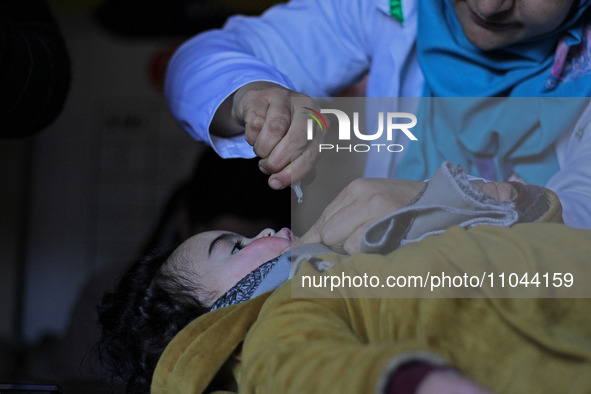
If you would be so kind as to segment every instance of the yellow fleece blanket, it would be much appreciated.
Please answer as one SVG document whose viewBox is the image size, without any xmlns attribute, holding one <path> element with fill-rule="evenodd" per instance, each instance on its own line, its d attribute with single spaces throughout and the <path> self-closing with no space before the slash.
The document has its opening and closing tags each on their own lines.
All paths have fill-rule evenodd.
<svg viewBox="0 0 591 394">
<path fill-rule="evenodd" d="M 591 393 L 591 298 L 579 298 L 486 298 L 486 289 L 478 298 L 325 298 L 327 289 L 317 289 L 317 298 L 293 298 L 291 284 L 287 283 L 275 291 L 242 304 L 220 309 L 196 319 L 173 339 L 160 359 L 153 378 L 152 393 L 197 393 L 220 389 L 243 392 L 280 393 L 356 393 L 379 392 L 390 372 L 407 359 L 424 359 L 451 364 L 492 391 L 511 393 Z M 477 227 L 467 231 L 456 227 L 416 244 L 406 246 L 386 256 L 360 254 L 346 258 L 336 255 L 322 256 L 322 261 L 330 263 L 330 268 L 320 275 L 360 274 L 367 271 L 369 266 L 389 272 L 410 272 L 415 261 L 452 272 L 476 265 L 500 271 L 524 267 L 533 272 L 549 270 L 578 273 L 574 280 L 579 289 L 587 287 L 591 265 L 591 231 L 572 229 L 560 224 L 538 223 L 517 225 L 511 228 Z M 304 263 L 293 282 L 305 275 L 318 274 L 318 264 Z M 342 289 L 338 295 L 349 295 L 349 289 Z"/>
</svg>

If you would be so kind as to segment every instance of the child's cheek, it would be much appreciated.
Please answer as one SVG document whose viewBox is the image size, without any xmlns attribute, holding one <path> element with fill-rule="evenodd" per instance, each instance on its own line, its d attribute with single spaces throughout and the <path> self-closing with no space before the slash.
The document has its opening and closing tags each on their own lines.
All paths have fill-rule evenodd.
<svg viewBox="0 0 591 394">
<path fill-rule="evenodd" d="M 245 247 L 242 251 L 244 254 L 248 254 L 254 256 L 265 259 L 261 264 L 267 261 L 276 257 L 284 250 L 290 245 L 290 241 L 282 238 L 272 237 L 264 237 L 266 238 L 261 238 L 254 241 Z"/>
</svg>

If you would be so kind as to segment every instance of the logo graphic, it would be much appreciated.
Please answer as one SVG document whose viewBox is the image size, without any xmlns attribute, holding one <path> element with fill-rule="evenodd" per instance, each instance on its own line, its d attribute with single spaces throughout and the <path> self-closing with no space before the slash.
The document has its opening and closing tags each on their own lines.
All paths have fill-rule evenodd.
<svg viewBox="0 0 591 394">
<path fill-rule="evenodd" d="M 308 107 L 304 107 L 308 112 L 303 113 L 311 117 L 307 122 L 307 139 L 312 141 L 314 132 L 313 121 L 317 123 L 321 131 L 324 130 L 328 131 L 328 126 L 326 121 L 322 114 L 330 114 L 337 118 L 338 124 L 338 141 L 352 141 L 352 133 L 357 140 L 376 142 L 371 144 L 350 144 L 346 145 L 338 144 L 319 144 L 319 151 L 335 149 L 336 151 L 343 150 L 351 152 L 367 152 L 370 150 L 386 150 L 391 153 L 400 152 L 404 149 L 402 144 L 392 143 L 395 139 L 394 133 L 399 132 L 411 141 L 417 141 L 416 136 L 409 130 L 417 124 L 417 119 L 415 115 L 407 112 L 389 112 L 385 113 L 381 112 L 377 112 L 377 130 L 374 134 L 361 131 L 359 124 L 359 112 L 353 112 L 353 119 L 352 123 L 348 114 L 341 110 L 337 109 L 330 109 L 322 108 L 320 112 Z M 379 143 L 381 141 L 385 143 Z"/>
<path fill-rule="evenodd" d="M 327 123 L 323 116 L 317 111 L 313 109 L 308 107 L 303 108 L 311 112 L 305 112 L 303 113 L 307 115 L 314 119 L 320 128 L 321 132 L 324 128 L 328 132 L 328 128 Z"/>
</svg>

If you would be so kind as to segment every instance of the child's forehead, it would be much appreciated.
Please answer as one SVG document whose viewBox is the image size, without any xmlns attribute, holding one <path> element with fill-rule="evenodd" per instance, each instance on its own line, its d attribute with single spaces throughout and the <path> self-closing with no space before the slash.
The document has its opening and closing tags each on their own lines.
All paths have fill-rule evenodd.
<svg viewBox="0 0 591 394">
<path fill-rule="evenodd" d="M 217 230 L 210 230 L 212 231 L 207 231 L 195 234 L 186 241 L 193 239 L 194 242 L 209 243 L 211 243 L 214 239 L 225 234 L 236 235 L 232 233 L 227 231 Z"/>
</svg>

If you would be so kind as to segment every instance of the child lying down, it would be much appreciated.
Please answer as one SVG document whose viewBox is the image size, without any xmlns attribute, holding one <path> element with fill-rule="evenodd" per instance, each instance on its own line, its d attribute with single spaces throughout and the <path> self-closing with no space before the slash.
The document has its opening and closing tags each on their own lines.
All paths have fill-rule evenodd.
<svg viewBox="0 0 591 394">
<path fill-rule="evenodd" d="M 591 338 L 586 328 L 591 324 L 588 300 L 464 299 L 413 298 L 409 299 L 292 298 L 290 285 L 282 286 L 294 272 L 287 250 L 295 238 L 287 228 L 276 232 L 267 229 L 251 239 L 224 232 L 205 232 L 188 239 L 172 253 L 149 257 L 133 264 L 114 292 L 106 295 L 99 309 L 103 335 L 100 348 L 105 361 L 128 385 L 128 391 L 161 393 L 224 390 L 247 392 L 443 392 L 444 387 L 454 392 L 486 392 L 483 387 L 502 392 L 591 390 L 590 371 Z M 390 215 L 368 230 L 363 248 L 377 250 L 392 249 L 383 243 L 409 244 L 386 256 L 361 253 L 348 258 L 335 254 L 329 255 L 332 273 L 361 269 L 371 263 L 400 267 L 406 262 L 428 260 L 441 266 L 467 258 L 484 260 L 489 264 L 534 264 L 541 258 L 552 263 L 566 246 L 570 265 L 585 261 L 591 234 L 556 224 L 517 224 L 511 228 L 480 226 L 468 231 L 459 227 L 443 232 L 439 227 L 420 224 L 422 214 L 432 201 L 421 202 L 422 195 L 414 204 L 416 210 Z M 515 210 L 515 202 L 497 201 L 471 190 L 468 194 L 485 205 L 483 225 L 494 219 L 506 226 L 522 220 L 547 220 L 555 215 L 557 207 L 546 203 L 535 218 L 529 208 L 537 198 L 530 193 L 526 209 Z M 453 209 L 457 223 L 468 229 L 479 220 L 469 209 Z M 313 254 L 329 252 L 323 246 L 298 246 Z M 413 225 L 418 222 L 424 234 L 442 234 L 437 237 L 423 237 Z M 296 276 L 314 269 L 304 261 Z M 422 194 L 429 197 L 431 183 Z M 541 201 L 549 202 L 544 192 Z M 518 214 L 511 216 L 508 207 Z"/>
</svg>

